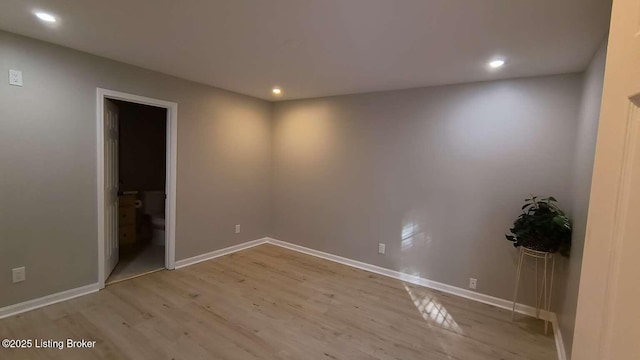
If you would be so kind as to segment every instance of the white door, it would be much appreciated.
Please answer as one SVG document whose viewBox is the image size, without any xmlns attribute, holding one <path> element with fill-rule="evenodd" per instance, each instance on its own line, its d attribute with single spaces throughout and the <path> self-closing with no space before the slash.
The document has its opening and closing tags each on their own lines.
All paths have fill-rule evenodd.
<svg viewBox="0 0 640 360">
<path fill-rule="evenodd" d="M 119 257 L 118 226 L 118 185 L 119 181 L 118 170 L 118 109 L 116 104 L 110 100 L 104 99 L 104 157 L 104 179 L 105 217 L 104 221 L 105 225 L 105 281 L 118 263 Z"/>
<path fill-rule="evenodd" d="M 605 77 L 587 227 L 573 345 L 572 360 L 613 360 L 640 359 L 640 258 L 640 0 L 614 0 L 605 72 Z"/>
</svg>

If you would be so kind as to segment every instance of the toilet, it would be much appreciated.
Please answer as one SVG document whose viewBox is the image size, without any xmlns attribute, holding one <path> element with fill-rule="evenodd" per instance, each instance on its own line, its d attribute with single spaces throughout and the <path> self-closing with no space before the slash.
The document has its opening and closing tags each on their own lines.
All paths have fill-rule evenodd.
<svg viewBox="0 0 640 360">
<path fill-rule="evenodd" d="M 152 232 L 152 243 L 158 245 L 165 245 L 165 193 L 162 191 L 143 191 L 141 196 L 143 213 L 151 218 Z"/>
</svg>

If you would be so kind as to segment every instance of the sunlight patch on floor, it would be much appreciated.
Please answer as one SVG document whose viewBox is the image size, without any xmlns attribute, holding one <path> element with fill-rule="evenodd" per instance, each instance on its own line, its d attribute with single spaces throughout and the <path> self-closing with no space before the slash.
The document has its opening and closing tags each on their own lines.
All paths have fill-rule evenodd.
<svg viewBox="0 0 640 360">
<path fill-rule="evenodd" d="M 431 324 L 448 329 L 460 334 L 464 333 L 458 324 L 447 310 L 445 306 L 441 303 L 426 289 L 412 289 L 405 284 L 404 285 L 406 290 L 414 304 L 423 318 Z"/>
</svg>

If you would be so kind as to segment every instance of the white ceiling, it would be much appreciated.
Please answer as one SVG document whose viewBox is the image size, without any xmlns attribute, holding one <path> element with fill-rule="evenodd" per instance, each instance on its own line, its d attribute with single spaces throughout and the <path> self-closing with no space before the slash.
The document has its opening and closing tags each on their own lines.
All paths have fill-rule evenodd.
<svg viewBox="0 0 640 360">
<path fill-rule="evenodd" d="M 583 71 L 607 31 L 611 0 L 179 0 L 0 0 L 0 29 L 28 36 L 210 85 L 269 100 L 304 98 L 506 78 Z M 43 24 L 31 14 L 36 8 L 56 14 L 59 20 L 53 27 Z M 507 65 L 496 71 L 488 71 L 485 65 L 494 56 L 506 57 Z M 284 94 L 277 99 L 270 93 L 273 86 L 281 86 Z"/>
</svg>

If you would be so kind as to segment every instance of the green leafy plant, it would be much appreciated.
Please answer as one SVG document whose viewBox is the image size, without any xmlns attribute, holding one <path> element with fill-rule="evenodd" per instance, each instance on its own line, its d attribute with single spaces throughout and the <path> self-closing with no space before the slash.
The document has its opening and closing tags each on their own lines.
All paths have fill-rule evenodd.
<svg viewBox="0 0 640 360">
<path fill-rule="evenodd" d="M 516 219 L 513 226 L 510 230 L 511 233 L 506 235 L 507 240 L 511 241 L 515 247 L 523 246 L 527 248 L 540 251 L 559 252 L 564 256 L 568 256 L 571 245 L 571 237 L 572 227 L 570 221 L 562 210 L 557 206 L 557 200 L 553 197 L 541 198 L 531 195 L 531 198 L 525 199 L 525 203 L 522 208 L 523 213 Z"/>
</svg>

